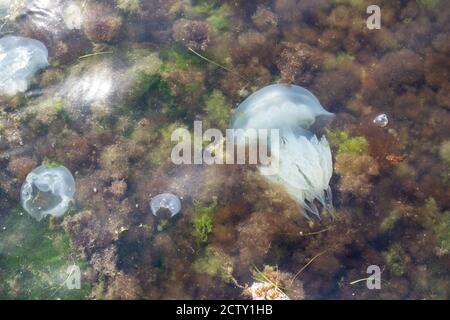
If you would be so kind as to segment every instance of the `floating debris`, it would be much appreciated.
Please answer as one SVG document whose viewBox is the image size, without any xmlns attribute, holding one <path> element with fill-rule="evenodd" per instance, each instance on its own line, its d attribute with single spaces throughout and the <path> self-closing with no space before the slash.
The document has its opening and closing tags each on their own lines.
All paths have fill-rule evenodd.
<svg viewBox="0 0 450 320">
<path fill-rule="evenodd" d="M 48 66 L 48 51 L 44 44 L 37 40 L 15 36 L 6 36 L 0 39 L 0 94 L 13 95 L 19 92 L 25 92 L 28 88 L 30 81 L 37 71 Z"/>
<path fill-rule="evenodd" d="M 158 211 L 162 208 L 168 209 L 170 212 L 172 217 L 179 213 L 181 209 L 181 202 L 179 198 L 175 195 L 170 193 L 163 193 L 156 196 L 151 200 L 150 205 L 151 210 L 153 214 L 153 215 L 157 216 Z"/>
<path fill-rule="evenodd" d="M 387 160 L 392 163 L 397 164 L 402 162 L 408 157 L 405 155 L 399 155 L 391 154 L 386 156 L 386 160 Z"/>
<path fill-rule="evenodd" d="M 248 292 L 251 296 L 253 300 L 290 300 L 290 298 L 283 292 L 278 288 L 273 286 L 271 283 L 255 282 L 247 289 Z"/>
<path fill-rule="evenodd" d="M 67 210 L 72 202 L 75 191 L 75 181 L 70 171 L 63 166 L 51 167 L 43 165 L 29 172 L 21 189 L 21 203 L 24 209 L 33 217 L 39 221 L 49 215 L 57 217 L 62 216 Z"/>
<path fill-rule="evenodd" d="M 373 123 L 379 127 L 383 128 L 387 126 L 389 122 L 387 115 L 383 113 L 377 116 L 373 119 Z"/>
<path fill-rule="evenodd" d="M 266 265 L 262 271 L 256 268 L 252 271 L 254 282 L 249 286 L 245 286 L 243 292 L 244 296 L 250 297 L 254 300 L 300 300 L 304 299 L 304 291 L 302 282 L 297 280 L 289 273 L 279 271 L 278 267 L 273 267 Z"/>
</svg>

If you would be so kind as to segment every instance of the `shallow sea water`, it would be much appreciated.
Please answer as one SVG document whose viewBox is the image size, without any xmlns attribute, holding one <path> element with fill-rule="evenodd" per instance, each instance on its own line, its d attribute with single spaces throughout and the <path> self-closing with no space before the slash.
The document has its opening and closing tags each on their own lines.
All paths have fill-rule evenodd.
<svg viewBox="0 0 450 320">
<path fill-rule="evenodd" d="M 49 66 L 37 71 L 22 92 L 0 91 L 0 299 L 251 299 L 255 282 L 265 287 L 261 294 L 269 298 L 312 299 L 450 299 L 450 8 L 445 0 L 377 0 L 263 0 L 259 1 L 173 0 L 101 0 L 11 1 L 0 4 L 0 37 L 19 36 L 38 40 L 47 47 Z M 216 128 L 225 132 L 238 105 L 252 93 L 273 83 L 296 84 L 312 92 L 324 108 L 336 116 L 322 128 L 315 128 L 316 135 L 326 135 L 333 157 L 333 174 L 330 183 L 334 201 L 334 217 L 324 210 L 308 221 L 299 205 L 284 188 L 264 180 L 255 165 L 175 165 L 171 160 L 172 132 L 182 127 L 193 133 L 195 120 L 202 121 L 203 129 Z M 42 165 L 67 168 L 75 178 L 76 192 L 64 216 L 36 220 L 21 207 L 20 189 L 30 171 Z M 176 215 L 162 208 L 152 215 L 150 200 L 163 193 L 171 193 L 181 201 L 181 211 L 175 198 Z M 374 4 L 381 8 L 381 29 L 367 28 L 367 6 Z M 370 288 L 369 266 L 380 271 L 380 289 Z M 9 84 L 14 75 L 0 68 L 0 80 Z M 26 59 L 18 54 L 17 64 L 25 63 Z"/>
</svg>

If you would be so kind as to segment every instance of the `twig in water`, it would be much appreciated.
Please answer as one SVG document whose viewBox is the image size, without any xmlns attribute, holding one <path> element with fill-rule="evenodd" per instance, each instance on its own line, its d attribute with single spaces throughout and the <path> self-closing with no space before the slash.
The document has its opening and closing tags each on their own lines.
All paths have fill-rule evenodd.
<svg viewBox="0 0 450 320">
<path fill-rule="evenodd" d="M 188 46 L 188 50 L 195 54 L 195 55 L 208 62 L 224 70 L 234 74 L 236 75 L 247 82 L 251 82 L 250 81 L 237 72 L 222 65 L 202 55 L 193 49 L 189 47 Z"/>
<path fill-rule="evenodd" d="M 77 59 L 81 60 L 82 60 L 82 59 L 94 56 L 106 54 L 111 54 L 114 52 L 112 51 L 103 51 L 105 52 L 101 52 L 93 53 L 81 56 Z"/>
<path fill-rule="evenodd" d="M 292 279 L 291 281 L 291 285 L 292 285 L 294 281 L 309 265 L 316 259 L 328 251 L 329 250 L 324 250 L 324 251 L 316 255 L 307 263 L 298 271 Z"/>
<path fill-rule="evenodd" d="M 327 231 L 331 229 L 331 227 L 327 227 L 327 228 L 314 232 L 308 233 L 305 234 L 301 232 L 300 235 L 303 236 L 308 236 L 320 234 Z"/>
</svg>

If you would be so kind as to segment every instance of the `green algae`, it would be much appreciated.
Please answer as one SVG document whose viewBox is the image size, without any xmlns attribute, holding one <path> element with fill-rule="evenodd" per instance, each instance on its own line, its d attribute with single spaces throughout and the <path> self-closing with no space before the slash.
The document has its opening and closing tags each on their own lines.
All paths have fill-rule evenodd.
<svg viewBox="0 0 450 320">
<path fill-rule="evenodd" d="M 121 114 L 128 115 L 135 120 L 142 118 L 146 112 L 150 110 L 150 108 L 157 108 L 161 109 L 171 118 L 178 119 L 186 116 L 186 111 L 181 105 L 177 104 L 176 99 L 172 93 L 168 81 L 164 80 L 160 74 L 148 74 L 142 71 L 136 73 L 135 84 L 129 93 L 129 97 L 126 101 L 126 103 L 122 110 Z"/>
<path fill-rule="evenodd" d="M 401 217 L 401 213 L 397 210 L 392 211 L 387 217 L 383 219 L 380 225 L 380 231 L 383 232 L 387 232 L 391 231 L 400 219 Z"/>
<path fill-rule="evenodd" d="M 221 91 L 217 90 L 213 90 L 205 99 L 205 105 L 204 110 L 207 116 L 206 121 L 210 128 L 219 128 L 217 129 L 225 130 L 229 124 L 231 115 L 231 110 L 227 104 L 225 97 Z"/>
<path fill-rule="evenodd" d="M 170 163 L 172 163 L 171 158 L 170 159 L 172 149 L 175 144 L 171 139 L 172 133 L 177 129 L 181 128 L 185 128 L 185 126 L 177 122 L 169 124 L 165 124 L 161 126 L 157 129 L 157 137 L 158 143 L 152 150 L 149 154 L 147 158 L 151 165 L 155 167 L 161 167 Z"/>
<path fill-rule="evenodd" d="M 185 71 L 193 69 L 197 69 L 206 63 L 205 61 L 199 57 L 190 53 L 184 48 L 178 45 L 174 45 L 161 51 L 160 56 L 163 62 L 161 66 L 161 72 L 170 72 L 176 70 L 183 70 Z"/>
<path fill-rule="evenodd" d="M 211 246 L 208 246 L 205 250 L 204 255 L 200 258 L 194 261 L 193 266 L 194 271 L 200 274 L 207 274 L 208 276 L 221 278 L 224 282 L 231 282 L 233 278 L 232 276 L 233 268 L 233 262 L 230 256 L 229 256 L 219 249 Z"/>
<path fill-rule="evenodd" d="M 51 158 L 45 158 L 41 164 L 49 168 L 55 168 L 60 166 L 64 166 L 64 162 L 57 159 Z"/>
<path fill-rule="evenodd" d="M 4 230 L 0 231 L 0 278 L 4 279 L 0 283 L 0 297 L 6 299 L 86 299 L 90 292 L 90 285 L 81 279 L 81 289 L 69 289 L 64 283 L 68 276 L 67 269 L 75 264 L 82 271 L 87 267 L 87 263 L 72 246 L 69 237 L 60 226 L 50 228 L 48 221 L 37 222 L 19 207 L 10 211 L 2 222 Z"/>
<path fill-rule="evenodd" d="M 195 213 L 194 211 L 193 226 L 194 228 L 193 235 L 197 243 L 204 243 L 208 241 L 209 234 L 213 231 L 213 217 L 217 204 L 217 199 L 214 197 L 213 202 L 210 206 L 203 206 L 199 203 L 194 203 L 194 207 Z"/>
<path fill-rule="evenodd" d="M 439 152 L 440 157 L 444 163 L 448 166 L 450 166 L 450 140 L 446 140 L 440 145 Z"/>
<path fill-rule="evenodd" d="M 215 32 L 221 32 L 226 31 L 230 29 L 230 23 L 229 18 L 231 14 L 231 12 L 230 8 L 226 5 L 223 5 L 218 8 L 212 11 L 206 20 L 209 22 Z"/>
<path fill-rule="evenodd" d="M 402 276 L 409 269 L 407 264 L 410 258 L 407 255 L 405 251 L 399 243 L 395 243 L 388 248 L 388 250 L 383 252 L 382 254 L 386 262 L 387 266 L 393 275 L 398 276 Z"/>
<path fill-rule="evenodd" d="M 213 31 L 217 33 L 226 31 L 230 29 L 230 18 L 232 13 L 230 7 L 226 4 L 221 4 L 220 1 L 199 1 L 195 5 L 191 7 L 186 10 L 185 14 L 188 19 L 206 19 L 212 27 Z"/>
<path fill-rule="evenodd" d="M 416 0 L 419 5 L 429 10 L 435 10 L 440 6 L 441 2 L 441 0 Z"/>
<path fill-rule="evenodd" d="M 345 153 L 355 154 L 360 155 L 367 154 L 369 145 L 367 139 L 361 136 L 351 137 L 347 132 L 340 130 L 328 130 L 326 134 L 328 140 L 331 146 L 338 149 L 338 154 Z"/>
<path fill-rule="evenodd" d="M 161 219 L 158 223 L 156 227 L 156 229 L 158 232 L 162 232 L 169 226 L 170 220 L 168 219 L 162 218 L 164 219 Z"/>
<path fill-rule="evenodd" d="M 439 155 L 441 159 L 444 164 L 445 168 L 444 168 L 442 176 L 445 183 L 450 184 L 450 140 L 443 141 L 439 149 Z"/>
<path fill-rule="evenodd" d="M 441 212 L 435 199 L 429 198 L 425 203 L 421 217 L 421 223 L 426 229 L 431 231 L 436 242 L 439 248 L 449 251 L 450 249 L 450 211 Z"/>
<path fill-rule="evenodd" d="M 131 13 L 138 13 L 141 7 L 141 1 L 139 0 L 116 0 L 117 6 L 117 7 L 126 12 Z"/>
<path fill-rule="evenodd" d="M 351 63 L 355 60 L 355 56 L 347 52 L 341 52 L 334 56 L 325 59 L 323 66 L 324 70 L 333 70 L 337 68 L 339 66 L 345 63 Z"/>
<path fill-rule="evenodd" d="M 352 7 L 354 7 L 358 9 L 364 8 L 365 4 L 365 1 L 363 0 L 335 0 L 336 4 L 343 4 L 348 5 Z"/>
</svg>

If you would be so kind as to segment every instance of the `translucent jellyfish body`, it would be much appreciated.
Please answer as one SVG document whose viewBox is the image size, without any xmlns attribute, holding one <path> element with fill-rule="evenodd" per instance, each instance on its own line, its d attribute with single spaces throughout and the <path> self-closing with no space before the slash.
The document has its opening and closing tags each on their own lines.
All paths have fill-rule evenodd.
<svg viewBox="0 0 450 320">
<path fill-rule="evenodd" d="M 232 129 L 280 129 L 280 141 L 278 150 L 271 149 L 271 158 L 279 161 L 279 168 L 276 173 L 272 174 L 268 167 L 260 165 L 258 169 L 265 178 L 271 182 L 280 185 L 302 206 L 305 217 L 310 218 L 308 212 L 320 217 L 319 210 L 313 201 L 318 200 L 324 208 L 331 212 L 333 208 L 332 201 L 332 194 L 329 184 L 332 174 L 332 160 L 330 147 L 325 137 L 319 138 L 308 130 L 334 115 L 325 110 L 315 96 L 307 90 L 299 86 L 278 84 L 268 86 L 254 93 L 239 105 L 232 120 Z"/>
<path fill-rule="evenodd" d="M 10 3 L 12 1 L 8 0 L 0 0 L 0 19 L 1 19 L 5 18 L 8 14 Z"/>
<path fill-rule="evenodd" d="M 239 105 L 233 116 L 232 123 L 232 128 L 236 129 L 241 128 L 245 129 L 249 128 L 256 129 L 276 129 L 299 128 L 308 129 L 320 119 L 330 118 L 332 114 L 323 108 L 318 100 L 311 92 L 304 88 L 299 86 L 282 84 L 275 84 L 264 87 L 252 94 Z"/>
<path fill-rule="evenodd" d="M 0 39 L 0 94 L 14 95 L 19 92 L 23 92 L 27 90 L 29 85 L 29 82 L 38 70 L 48 66 L 48 52 L 46 47 L 39 41 L 27 38 L 15 36 L 6 36 Z"/>
<path fill-rule="evenodd" d="M 23 208 L 32 216 L 39 221 L 49 215 L 57 217 L 62 216 L 67 210 L 72 202 L 75 191 L 75 181 L 70 171 L 66 168 L 62 166 L 54 167 L 50 167 L 43 165 L 31 171 L 27 176 L 21 188 L 21 203 Z"/>
<path fill-rule="evenodd" d="M 332 199 L 332 193 L 329 184 L 333 172 L 331 151 L 328 142 L 324 136 L 319 139 L 314 135 L 299 135 L 294 133 L 294 131 L 285 129 L 283 132 L 278 154 L 272 153 L 279 160 L 279 169 L 277 174 L 273 175 L 266 173 L 267 167 L 261 166 L 258 167 L 259 171 L 271 182 L 283 186 L 286 190 L 306 211 L 319 217 L 319 210 L 313 201 L 318 200 L 322 206 L 330 212 L 333 210 Z M 308 219 L 310 217 L 304 212 L 303 212 Z"/>
<path fill-rule="evenodd" d="M 170 193 L 163 193 L 158 195 L 151 199 L 150 206 L 153 215 L 157 216 L 157 214 L 161 208 L 168 209 L 170 212 L 172 217 L 179 213 L 181 209 L 181 202 L 179 198 L 175 195 Z"/>
</svg>

